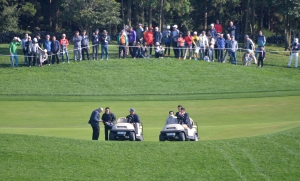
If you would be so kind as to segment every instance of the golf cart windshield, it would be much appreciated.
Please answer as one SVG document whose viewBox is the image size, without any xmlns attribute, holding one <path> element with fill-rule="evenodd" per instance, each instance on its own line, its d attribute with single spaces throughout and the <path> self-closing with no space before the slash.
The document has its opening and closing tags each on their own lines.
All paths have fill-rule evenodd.
<svg viewBox="0 0 300 181">
<path fill-rule="evenodd" d="M 117 123 L 127 123 L 127 121 L 125 117 L 120 117 L 122 118 L 118 118 Z"/>
</svg>

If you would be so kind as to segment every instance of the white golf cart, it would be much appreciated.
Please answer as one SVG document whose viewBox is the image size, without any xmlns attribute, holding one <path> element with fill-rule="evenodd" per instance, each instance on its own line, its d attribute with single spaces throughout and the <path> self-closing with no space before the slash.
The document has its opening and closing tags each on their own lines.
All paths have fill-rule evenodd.
<svg viewBox="0 0 300 181">
<path fill-rule="evenodd" d="M 197 141 L 199 140 L 198 129 L 198 124 L 195 122 L 190 118 L 190 123 L 191 121 L 192 128 L 188 129 L 186 129 L 180 124 L 169 124 L 165 125 L 161 132 L 159 136 L 159 141 L 167 141 L 165 140 L 172 141 L 176 141 L 174 140 L 183 141 L 189 140 L 192 141 Z"/>
<path fill-rule="evenodd" d="M 133 124 L 129 123 L 127 119 L 123 117 L 119 118 L 110 131 L 109 138 L 109 140 L 122 140 L 139 141 L 143 141 L 143 126 L 142 122 Z"/>
</svg>

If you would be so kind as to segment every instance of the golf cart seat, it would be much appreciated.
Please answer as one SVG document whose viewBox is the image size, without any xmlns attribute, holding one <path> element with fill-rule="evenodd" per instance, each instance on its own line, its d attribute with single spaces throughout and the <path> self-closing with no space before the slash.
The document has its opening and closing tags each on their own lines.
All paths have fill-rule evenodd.
<svg viewBox="0 0 300 181">
<path fill-rule="evenodd" d="M 124 117 L 120 117 L 122 118 L 118 118 L 117 123 L 127 123 L 127 119 Z"/>
<path fill-rule="evenodd" d="M 192 127 L 193 128 L 197 129 L 197 123 L 194 122 L 192 118 L 190 118 L 190 123 Z"/>
</svg>

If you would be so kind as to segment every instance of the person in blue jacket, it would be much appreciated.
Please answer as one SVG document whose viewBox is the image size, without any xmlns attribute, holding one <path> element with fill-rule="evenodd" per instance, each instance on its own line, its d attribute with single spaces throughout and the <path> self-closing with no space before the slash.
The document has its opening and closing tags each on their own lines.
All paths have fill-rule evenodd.
<svg viewBox="0 0 300 181">
<path fill-rule="evenodd" d="M 97 28 L 93 34 L 92 39 L 92 48 L 93 60 L 98 60 L 98 54 L 99 48 L 100 38 L 99 31 Z"/>
<path fill-rule="evenodd" d="M 102 121 L 100 118 L 100 113 L 103 112 L 103 108 L 99 108 L 95 110 L 94 110 L 91 115 L 88 123 L 91 125 L 93 132 L 92 136 L 92 140 L 97 140 L 99 139 L 100 129 L 99 122 L 103 122 Z"/>
<path fill-rule="evenodd" d="M 222 35 L 221 33 L 217 39 L 216 43 L 218 54 L 218 62 L 223 63 L 223 57 L 225 46 L 225 39 L 223 37 L 223 33 Z"/>
<path fill-rule="evenodd" d="M 170 26 L 169 25 L 166 27 L 166 31 L 165 29 L 163 33 L 163 38 L 165 46 L 165 50 L 164 55 L 165 56 L 167 55 L 169 58 L 170 54 L 170 48 L 172 39 L 171 36 Z"/>
<path fill-rule="evenodd" d="M 109 56 L 108 49 L 108 44 L 109 44 L 111 39 L 106 30 L 104 30 L 102 35 L 101 38 L 101 58 L 103 61 L 104 55 L 104 51 L 106 55 L 106 57 L 107 61 Z"/>
</svg>

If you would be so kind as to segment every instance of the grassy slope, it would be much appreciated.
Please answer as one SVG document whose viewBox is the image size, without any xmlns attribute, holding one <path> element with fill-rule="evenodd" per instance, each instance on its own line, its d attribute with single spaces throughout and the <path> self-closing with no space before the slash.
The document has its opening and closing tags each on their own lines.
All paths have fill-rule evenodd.
<svg viewBox="0 0 300 181">
<path fill-rule="evenodd" d="M 170 142 L 163 143 L 129 142 L 97 142 L 59 138 L 54 138 L 33 136 L 11 135 L 1 134 L 0 139 L 0 155 L 1 159 L 0 170 L 0 179 L 3 180 L 280 180 L 298 180 L 300 176 L 300 155 L 298 151 L 300 148 L 300 128 L 295 129 L 270 135 L 250 138 L 244 138 L 221 141 L 199 142 L 190 143 Z"/>
<path fill-rule="evenodd" d="M 109 106 L 117 117 L 125 117 L 128 113 L 129 107 L 135 107 L 144 124 L 146 141 L 157 141 L 159 133 L 163 126 L 169 110 L 176 110 L 176 106 L 180 104 L 184 105 L 191 116 L 199 125 L 199 131 L 201 136 L 201 140 L 208 140 L 227 139 L 231 138 L 253 136 L 289 129 L 295 127 L 300 126 L 300 112 L 297 110 L 300 105 L 300 96 L 294 97 L 286 97 L 250 98 L 232 99 L 210 100 L 162 101 L 112 101 L 90 102 L 54 102 L 32 101 L 0 101 L 0 132 L 4 133 L 27 134 L 64 137 L 84 139 L 91 139 L 91 129 L 87 122 L 92 110 L 100 106 L 104 107 Z M 103 139 L 104 132 L 102 128 L 100 138 Z"/>
</svg>

